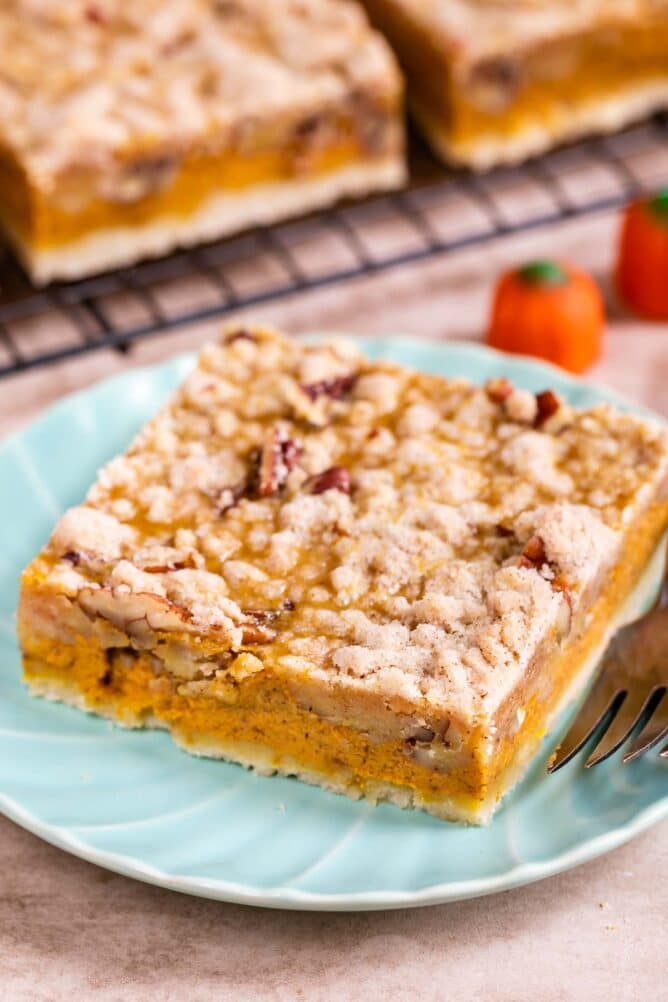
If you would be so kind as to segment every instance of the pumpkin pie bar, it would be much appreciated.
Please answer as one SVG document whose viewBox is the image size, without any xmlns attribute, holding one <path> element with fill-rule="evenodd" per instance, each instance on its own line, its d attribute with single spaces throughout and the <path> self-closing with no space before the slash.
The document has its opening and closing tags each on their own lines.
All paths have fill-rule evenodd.
<svg viewBox="0 0 668 1002">
<path fill-rule="evenodd" d="M 428 0 L 362 0 L 376 25 L 387 34 L 407 72 L 412 109 L 435 152 L 446 160 L 484 170 L 497 164 L 518 162 L 558 144 L 591 133 L 611 132 L 668 105 L 668 0 Z"/>
<path fill-rule="evenodd" d="M 131 0 L 67 0 L 58 4 L 16 0 L 0 5 L 0 224 L 36 283 L 80 277 L 259 224 L 269 223 L 332 203 L 339 198 L 398 186 L 404 177 L 400 76 L 388 46 L 369 26 L 361 7 L 347 0 Z"/>
<path fill-rule="evenodd" d="M 484 824 L 507 789 L 520 777 L 555 717 L 592 672 L 592 659 L 668 523 L 668 432 L 663 425 L 603 406 L 576 411 L 549 390 L 535 395 L 499 377 L 480 387 L 366 359 L 346 340 L 302 344 L 269 331 L 239 328 L 202 352 L 194 372 L 127 450 L 103 469 L 84 502 L 62 515 L 46 547 L 23 573 L 18 621 L 26 682 L 33 693 L 72 704 L 128 727 L 165 727 L 185 750 L 299 778 L 340 793 L 424 809 L 441 818 Z"/>
</svg>

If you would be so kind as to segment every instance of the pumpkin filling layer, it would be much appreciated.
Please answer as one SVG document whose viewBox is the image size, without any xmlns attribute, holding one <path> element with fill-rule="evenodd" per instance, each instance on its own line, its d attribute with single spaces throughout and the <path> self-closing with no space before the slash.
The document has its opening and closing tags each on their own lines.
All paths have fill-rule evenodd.
<svg viewBox="0 0 668 1002">
<path fill-rule="evenodd" d="M 173 218 L 185 221 L 205 205 L 212 196 L 240 196 L 257 186 L 292 182 L 298 185 L 301 178 L 336 178 L 337 171 L 348 166 L 374 162 L 374 155 L 351 137 L 334 142 L 324 148 L 300 155 L 293 146 L 250 154 L 227 152 L 216 155 L 190 155 L 178 166 L 167 157 L 154 156 L 128 162 L 126 177 L 134 192 L 147 192 L 128 201 L 103 199 L 85 176 L 64 177 L 56 198 L 37 189 L 14 192 L 12 205 L 4 206 L 5 225 L 18 239 L 28 242 L 35 249 L 65 248 L 71 243 L 96 232 L 122 227 L 139 227 L 158 220 Z M 0 173 L 9 177 L 12 168 L 7 163 Z"/>
<path fill-rule="evenodd" d="M 203 351 L 197 367 L 164 410 L 143 430 L 128 451 L 104 468 L 84 503 L 62 515 L 46 548 L 24 573 L 18 622 L 27 681 L 36 693 L 65 700 L 129 726 L 166 726 L 185 749 L 298 776 L 344 793 L 421 807 L 438 816 L 477 823 L 488 819 L 506 789 L 517 780 L 560 707 L 591 671 L 591 658 L 668 522 L 668 436 L 662 425 L 601 406 L 578 412 L 555 397 L 547 414 L 539 396 L 496 379 L 483 388 L 365 359 L 345 340 L 303 345 L 264 330 L 241 328 Z"/>
</svg>

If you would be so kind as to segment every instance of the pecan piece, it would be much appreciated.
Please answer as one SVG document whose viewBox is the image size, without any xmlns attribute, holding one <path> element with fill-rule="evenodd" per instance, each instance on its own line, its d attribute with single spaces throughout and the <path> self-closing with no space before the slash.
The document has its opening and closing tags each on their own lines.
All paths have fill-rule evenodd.
<svg viewBox="0 0 668 1002">
<path fill-rule="evenodd" d="M 268 643 L 274 640 L 277 635 L 277 631 L 265 626 L 250 623 L 242 626 L 242 642 L 249 645 L 256 644 Z"/>
<path fill-rule="evenodd" d="M 536 395 L 536 400 L 538 411 L 534 421 L 534 427 L 539 428 L 559 410 L 561 404 L 558 396 L 551 390 L 546 390 Z"/>
<path fill-rule="evenodd" d="M 222 515 L 237 505 L 240 500 L 247 494 L 249 486 L 247 480 L 231 487 L 226 487 L 221 490 L 215 499 L 216 508 L 218 513 Z"/>
<path fill-rule="evenodd" d="M 285 438 L 281 444 L 281 453 L 282 459 L 289 473 L 295 467 L 301 455 L 301 447 L 293 438 Z"/>
<path fill-rule="evenodd" d="M 515 534 L 513 529 L 506 526 L 501 523 L 495 524 L 495 530 L 498 536 L 502 538 L 509 538 L 514 537 Z"/>
<path fill-rule="evenodd" d="M 309 384 L 300 384 L 301 390 L 308 396 L 311 401 L 315 401 L 319 397 L 325 395 L 333 399 L 338 400 L 347 394 L 354 386 L 358 378 L 357 372 L 343 376 L 333 377 Z"/>
<path fill-rule="evenodd" d="M 97 5 L 92 3 L 86 5 L 84 9 L 84 16 L 87 21 L 93 24 L 102 25 L 106 25 L 108 22 L 108 18 L 105 12 Z"/>
<path fill-rule="evenodd" d="M 485 392 L 489 400 L 495 403 L 501 404 L 510 396 L 513 391 L 513 384 L 505 377 L 495 377 L 487 380 L 484 386 Z"/>
<path fill-rule="evenodd" d="M 153 643 L 155 633 L 164 631 L 197 632 L 199 628 L 193 622 L 193 616 L 188 609 L 161 596 L 149 592 L 126 593 L 106 587 L 96 589 L 87 587 L 79 592 L 78 601 L 84 613 L 92 620 L 97 616 L 107 620 L 114 626 L 134 639 L 139 646 L 147 646 Z"/>
<path fill-rule="evenodd" d="M 315 478 L 312 484 L 311 491 L 312 494 L 320 494 L 332 489 L 337 490 L 345 494 L 350 494 L 352 488 L 350 472 L 345 467 L 339 466 L 335 466 L 326 470 Z"/>
<path fill-rule="evenodd" d="M 262 623 L 254 620 L 249 622 L 242 624 L 242 642 L 245 644 L 255 644 L 268 643 L 275 639 L 277 635 L 277 631 Z"/>
<path fill-rule="evenodd" d="M 268 625 L 275 622 L 283 612 L 294 610 L 294 603 L 289 600 L 285 600 L 279 609 L 242 609 L 246 621 L 242 624 L 243 634 L 242 638 L 244 643 L 249 644 L 271 642 L 277 635 L 277 631 Z"/>
<path fill-rule="evenodd" d="M 281 612 L 281 610 L 263 609 L 243 609 L 242 611 L 245 616 L 251 619 L 258 624 L 265 624 L 273 622 L 277 619 Z"/>
<path fill-rule="evenodd" d="M 258 465 L 253 484 L 253 492 L 259 497 L 274 497 L 286 483 L 288 475 L 296 464 L 301 454 L 301 448 L 298 442 L 291 438 L 280 428 L 273 428 L 268 433 L 256 461 Z"/>
<path fill-rule="evenodd" d="M 162 574 L 185 569 L 190 569 L 194 568 L 194 562 L 191 556 L 185 559 L 177 561 L 170 561 L 163 564 L 144 565 L 141 569 L 147 573 L 151 573 Z"/>
<path fill-rule="evenodd" d="M 256 338 L 254 335 L 244 328 L 239 328 L 239 329 L 231 332 L 226 335 L 224 341 L 224 345 L 230 345 L 240 340 L 246 340 L 252 342 L 256 342 Z"/>
<path fill-rule="evenodd" d="M 520 566 L 540 570 L 543 566 L 547 565 L 553 573 L 550 583 L 553 590 L 562 594 L 568 613 L 568 625 L 570 629 L 570 620 L 573 610 L 573 598 L 569 583 L 566 578 L 553 563 L 548 560 L 543 541 L 540 536 L 534 535 L 528 540 L 520 557 Z"/>
<path fill-rule="evenodd" d="M 538 569 L 547 563 L 547 558 L 544 543 L 540 536 L 534 535 L 527 542 L 522 552 L 520 559 L 520 566 Z"/>
</svg>

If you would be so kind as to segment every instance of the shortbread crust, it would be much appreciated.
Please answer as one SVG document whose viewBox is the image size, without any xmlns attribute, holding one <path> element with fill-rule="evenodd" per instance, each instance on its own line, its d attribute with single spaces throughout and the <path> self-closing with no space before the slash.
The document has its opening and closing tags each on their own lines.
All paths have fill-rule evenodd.
<svg viewBox="0 0 668 1002">
<path fill-rule="evenodd" d="M 65 700 L 129 726 L 165 726 L 189 750 L 291 774 L 351 795 L 421 807 L 438 816 L 477 823 L 487 821 L 506 789 L 518 778 L 563 703 L 591 672 L 591 658 L 668 522 L 668 434 L 662 425 L 601 406 L 578 412 L 547 393 L 537 396 L 497 380 L 484 389 L 363 359 L 348 342 L 303 346 L 264 330 L 232 331 L 221 344 L 204 349 L 198 366 L 166 409 L 141 433 L 128 452 L 105 467 L 85 503 L 62 516 L 47 547 L 24 573 L 19 616 L 26 679 L 34 692 Z"/>
<path fill-rule="evenodd" d="M 20 0 L 0 10 L 0 46 L 4 54 L 0 86 L 0 223 L 38 283 L 125 264 L 172 248 L 328 204 L 343 196 L 400 185 L 404 178 L 401 80 L 391 53 L 358 6 L 348 0 L 237 0 L 229 5 L 210 0 L 140 0 L 128 5 L 119 0 L 69 0 L 57 5 L 36 5 L 28 0 Z"/>
</svg>

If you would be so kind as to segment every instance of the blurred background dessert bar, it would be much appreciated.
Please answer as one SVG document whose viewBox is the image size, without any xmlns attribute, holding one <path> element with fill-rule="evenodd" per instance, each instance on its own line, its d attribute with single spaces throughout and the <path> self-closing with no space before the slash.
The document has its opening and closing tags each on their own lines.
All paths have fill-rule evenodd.
<svg viewBox="0 0 668 1002">
<path fill-rule="evenodd" d="M 668 105 L 668 3 L 664 0 L 362 0 L 376 25 L 385 32 L 406 71 L 411 109 L 432 149 L 444 160 L 484 170 L 499 164 L 520 162 L 559 143 L 591 133 L 612 131 Z"/>
<path fill-rule="evenodd" d="M 34 281 L 38 284 L 112 268 L 261 223 L 268 223 L 332 203 L 341 197 L 399 186 L 404 178 L 400 76 L 384 39 L 370 29 L 361 6 L 339 0 L 235 0 L 229 3 L 212 0 L 111 0 L 51 2 L 15 0 L 0 7 L 0 222 Z"/>
</svg>

